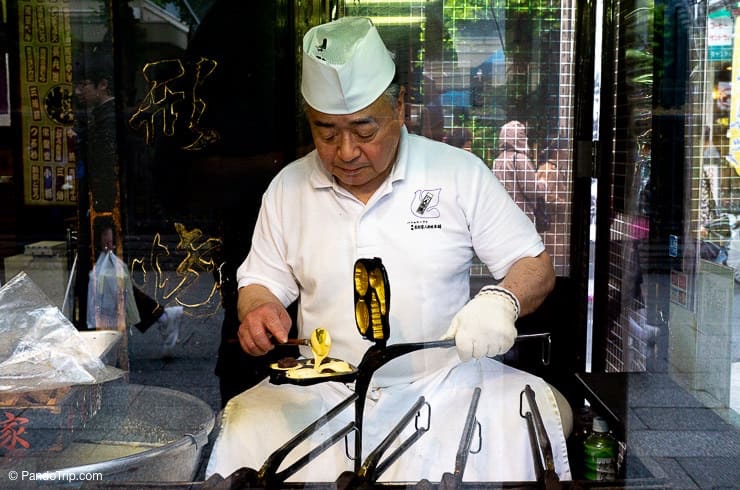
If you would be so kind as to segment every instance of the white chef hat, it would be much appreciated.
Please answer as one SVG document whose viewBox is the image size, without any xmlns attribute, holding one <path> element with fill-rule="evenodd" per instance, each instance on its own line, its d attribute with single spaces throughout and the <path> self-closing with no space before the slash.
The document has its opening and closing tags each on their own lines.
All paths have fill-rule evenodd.
<svg viewBox="0 0 740 490">
<path fill-rule="evenodd" d="M 362 17 L 344 17 L 332 22 L 313 27 L 306 34 L 303 39 L 303 57 L 301 91 L 306 103 L 317 111 L 329 114 L 351 114 L 368 106 L 382 94 L 392 81 L 395 74 L 395 63 L 370 19 Z"/>
</svg>

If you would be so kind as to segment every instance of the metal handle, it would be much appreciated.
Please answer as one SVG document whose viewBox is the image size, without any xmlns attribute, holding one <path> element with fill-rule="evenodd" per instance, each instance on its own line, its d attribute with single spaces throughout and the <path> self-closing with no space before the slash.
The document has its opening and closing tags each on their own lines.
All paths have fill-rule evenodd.
<svg viewBox="0 0 740 490">
<path fill-rule="evenodd" d="M 537 339 L 542 339 L 542 347 L 541 360 L 543 365 L 546 366 L 550 365 L 551 357 L 552 346 L 551 333 L 549 332 L 545 332 L 541 333 L 531 334 L 526 334 L 518 335 L 515 340 L 517 343 L 521 341 Z"/>
<path fill-rule="evenodd" d="M 476 413 L 481 393 L 481 387 L 476 387 L 473 393 L 466 421 L 456 457 L 455 466 L 455 478 L 457 482 L 462 482 L 463 476 L 469 452 L 475 454 L 481 450 L 482 442 L 481 426 L 476 417 Z M 478 448 L 475 452 L 470 450 L 473 438 L 475 428 L 478 429 Z"/>
<path fill-rule="evenodd" d="M 526 419 L 537 477 L 539 482 L 543 482 L 547 489 L 557 489 L 561 487 L 555 470 L 551 444 L 541 417 L 538 406 L 535 399 L 535 395 L 530 385 L 526 385 L 524 389 L 520 394 L 520 416 Z M 529 412 L 523 413 L 523 398 L 526 396 L 529 408 Z"/>
</svg>

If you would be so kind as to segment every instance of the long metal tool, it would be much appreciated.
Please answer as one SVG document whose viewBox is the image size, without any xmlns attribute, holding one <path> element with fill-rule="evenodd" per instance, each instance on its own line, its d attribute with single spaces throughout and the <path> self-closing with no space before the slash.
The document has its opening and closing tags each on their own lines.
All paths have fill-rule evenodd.
<svg viewBox="0 0 740 490">
<path fill-rule="evenodd" d="M 358 475 L 361 481 L 375 482 L 380 475 L 392 464 L 415 442 L 429 429 L 430 424 L 431 412 L 428 414 L 426 426 L 419 426 L 418 421 L 421 409 L 424 405 L 430 410 L 429 405 L 422 395 L 418 400 L 384 439 L 368 456 L 362 466 Z M 402 442 L 387 458 L 380 462 L 380 459 L 393 441 L 399 436 L 401 432 L 409 423 L 414 417 L 417 420 L 415 432 Z"/>
<path fill-rule="evenodd" d="M 554 461 L 551 444 L 548 436 L 537 405 L 534 392 L 530 385 L 526 385 L 524 389 L 520 394 L 520 416 L 526 419 L 537 479 L 538 483 L 543 486 L 546 490 L 554 490 L 562 488 L 557 474 L 555 470 Z M 523 398 L 526 397 L 529 409 L 525 414 L 523 411 Z"/>
<path fill-rule="evenodd" d="M 356 422 L 350 422 L 321 444 L 312 450 L 281 472 L 277 472 L 285 457 L 303 441 L 353 403 L 358 396 L 355 392 L 325 414 L 320 417 L 271 454 L 264 463 L 257 475 L 258 482 L 266 488 L 279 488 L 281 483 L 291 476 L 334 444 L 356 429 Z"/>
<path fill-rule="evenodd" d="M 476 417 L 477 409 L 481 393 L 481 387 L 476 387 L 473 393 L 464 427 L 456 455 L 454 473 L 445 472 L 442 476 L 440 488 L 448 489 L 459 488 L 462 486 L 463 475 L 467 462 L 468 455 L 472 453 L 476 453 L 481 450 L 482 440 L 481 427 Z M 479 445 L 476 451 L 471 451 L 471 445 L 476 428 L 478 431 L 479 439 Z"/>
<path fill-rule="evenodd" d="M 481 387 L 476 387 L 473 393 L 468 413 L 460 442 L 456 456 L 454 475 L 457 483 L 462 483 L 463 475 L 467 462 L 468 455 L 472 452 L 470 450 L 476 427 L 479 435 L 479 446 L 476 452 L 481 450 L 480 444 L 482 440 L 481 427 L 476 417 L 477 408 L 481 394 Z"/>
</svg>

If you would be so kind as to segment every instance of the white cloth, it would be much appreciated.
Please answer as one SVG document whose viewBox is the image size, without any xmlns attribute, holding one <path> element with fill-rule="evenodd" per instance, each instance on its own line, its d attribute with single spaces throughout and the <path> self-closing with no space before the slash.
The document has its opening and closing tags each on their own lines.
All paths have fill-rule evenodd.
<svg viewBox="0 0 740 490">
<path fill-rule="evenodd" d="M 519 415 L 520 395 L 527 383 L 535 392 L 535 398 L 550 438 L 557 472 L 562 480 L 570 479 L 566 445 L 554 395 L 544 381 L 488 358 L 462 363 L 451 362 L 443 365 L 417 383 L 396 385 L 375 390 L 369 394 L 365 405 L 362 461 L 376 447 L 422 394 L 430 406 L 421 410 L 419 426 L 424 427 L 430 413 L 429 429 L 380 477 L 380 481 L 417 482 L 423 478 L 439 482 L 444 472 L 454 472 L 456 454 L 474 389 L 479 385 L 482 390 L 476 413 L 480 426 L 481 451 L 475 454 L 469 454 L 464 473 L 464 481 L 535 481 L 536 477 L 525 419 Z M 221 431 L 214 446 L 206 472 L 207 477 L 215 473 L 225 476 L 244 466 L 259 470 L 268 456 L 298 432 L 350 395 L 351 389 L 340 383 L 326 383 L 309 387 L 273 385 L 266 381 L 230 400 L 223 413 Z M 353 463 L 345 456 L 345 441 L 339 441 L 287 481 L 333 482 L 344 470 L 353 470 Z M 354 419 L 354 404 L 289 453 L 281 469 L 285 468 Z M 387 456 L 414 431 L 413 419 L 384 455 Z M 350 454 L 354 453 L 354 437 L 349 435 Z M 477 432 L 470 449 L 474 452 L 478 446 Z"/>
<path fill-rule="evenodd" d="M 469 301 L 469 272 L 474 253 L 485 263 L 494 276 L 501 279 L 519 257 L 537 255 L 545 249 L 532 223 L 519 209 L 483 162 L 469 152 L 408 133 L 402 130 L 398 158 L 389 177 L 365 205 L 335 183 L 313 152 L 284 168 L 265 192 L 249 255 L 237 271 L 238 287 L 256 283 L 268 287 L 286 306 L 300 295 L 298 320 L 299 336 L 304 337 L 315 327 L 328 328 L 333 340 L 331 355 L 357 365 L 370 344 L 361 338 L 354 320 L 353 267 L 357 258 L 381 257 L 388 273 L 390 288 L 390 343 L 436 340 L 445 333 L 453 316 Z M 479 413 L 486 425 L 506 434 L 488 453 L 492 457 L 465 476 L 491 481 L 504 474 L 513 479 L 526 479 L 527 472 L 506 473 L 506 468 L 529 467 L 511 447 L 530 448 L 526 431 L 511 422 L 501 403 L 518 416 L 519 393 L 526 383 L 543 386 L 541 379 L 501 366 L 488 358 L 460 365 L 455 349 L 425 349 L 397 359 L 383 367 L 372 380 L 372 391 L 383 393 L 383 405 L 387 407 L 366 423 L 366 442 L 376 440 L 395 423 L 392 416 L 406 411 L 415 401 L 418 393 L 435 397 L 436 421 L 459 417 L 464 419 L 470 395 L 441 401 L 453 391 L 485 384 Z M 225 476 L 242 466 L 261 467 L 264 457 L 345 396 L 344 388 L 334 383 L 309 387 L 275 386 L 263 383 L 228 403 L 206 474 L 218 472 Z M 556 448 L 561 479 L 569 476 L 564 440 L 555 401 L 540 408 Z M 429 445 L 424 461 L 436 461 L 437 451 L 454 455 L 459 441 L 458 435 Z M 327 471 L 318 480 L 334 479 L 339 473 L 333 465 L 319 464 Z M 420 471 L 394 474 L 403 480 L 416 479 Z M 554 400 L 549 389 L 542 388 L 537 399 Z M 427 466 L 427 471 L 438 473 L 440 466 Z M 303 355 L 312 356 L 308 348 L 303 348 Z M 490 460 L 500 461 L 493 470 Z"/>
</svg>

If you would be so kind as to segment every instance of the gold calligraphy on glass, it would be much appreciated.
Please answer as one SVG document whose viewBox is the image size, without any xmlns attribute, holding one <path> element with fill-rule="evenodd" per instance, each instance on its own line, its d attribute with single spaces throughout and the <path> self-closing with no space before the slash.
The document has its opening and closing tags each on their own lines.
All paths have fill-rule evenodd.
<svg viewBox="0 0 740 490">
<path fill-rule="evenodd" d="M 141 71 L 150 88 L 129 121 L 133 129 L 144 129 L 146 144 L 152 144 L 157 136 L 170 137 L 175 136 L 180 120 L 192 135 L 191 141 L 180 148 L 192 151 L 200 150 L 221 138 L 216 129 L 201 127 L 201 119 L 207 109 L 207 104 L 200 94 L 200 90 L 219 63 L 213 60 L 202 57 L 193 63 L 186 66 L 181 59 L 168 59 L 147 63 Z"/>
<path fill-rule="evenodd" d="M 219 280 L 214 280 L 213 275 L 217 268 L 216 257 L 221 252 L 222 242 L 221 238 L 206 237 L 199 228 L 188 229 L 181 223 L 175 223 L 174 228 L 180 238 L 172 253 L 181 258 L 174 271 L 174 280 L 171 271 L 167 271 L 167 264 L 171 259 L 170 247 L 163 243 L 161 235 L 157 233 L 154 237 L 148 258 L 136 258 L 132 260 L 132 274 L 138 268 L 143 274 L 144 280 L 140 287 L 146 287 L 148 272 L 154 273 L 154 295 L 159 303 L 164 304 L 172 302 L 192 310 L 191 316 L 201 314 L 208 315 L 216 311 L 219 304 L 217 293 L 220 284 Z"/>
</svg>

